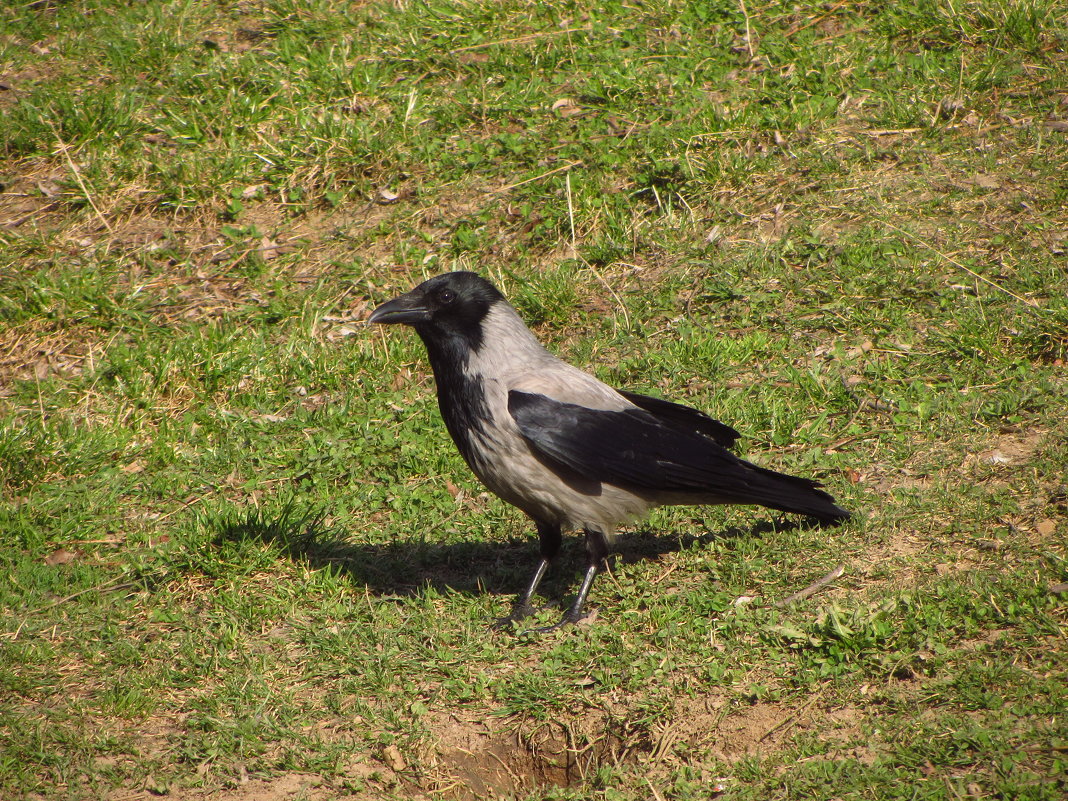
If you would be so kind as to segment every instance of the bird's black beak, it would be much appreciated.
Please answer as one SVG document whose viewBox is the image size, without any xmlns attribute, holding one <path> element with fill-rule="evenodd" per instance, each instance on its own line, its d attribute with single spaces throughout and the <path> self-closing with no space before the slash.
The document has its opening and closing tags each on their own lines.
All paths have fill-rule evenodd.
<svg viewBox="0 0 1068 801">
<path fill-rule="evenodd" d="M 396 324 L 403 324 L 414 325 L 420 322 L 425 322 L 431 320 L 431 313 L 426 303 L 426 299 L 423 293 L 414 290 L 376 307 L 367 319 L 367 323 Z"/>
</svg>

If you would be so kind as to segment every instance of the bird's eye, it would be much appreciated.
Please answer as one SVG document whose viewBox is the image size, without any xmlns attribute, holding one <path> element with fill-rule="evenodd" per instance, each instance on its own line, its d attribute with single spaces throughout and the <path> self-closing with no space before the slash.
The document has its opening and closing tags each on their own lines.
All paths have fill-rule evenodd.
<svg viewBox="0 0 1068 801">
<path fill-rule="evenodd" d="M 444 305 L 451 303 L 455 298 L 455 292 L 450 289 L 446 288 L 439 291 L 437 295 L 438 302 Z"/>
</svg>

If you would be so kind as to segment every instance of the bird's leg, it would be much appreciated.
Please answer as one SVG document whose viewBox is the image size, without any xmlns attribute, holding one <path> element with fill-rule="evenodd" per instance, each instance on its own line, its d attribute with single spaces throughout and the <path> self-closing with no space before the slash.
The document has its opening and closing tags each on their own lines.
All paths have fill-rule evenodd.
<svg viewBox="0 0 1068 801">
<path fill-rule="evenodd" d="M 534 595 L 550 564 L 549 559 L 542 557 L 526 589 L 517 598 L 513 605 L 513 609 L 508 618 L 510 620 L 521 620 L 533 614 L 535 610 L 531 602 Z"/>
<path fill-rule="evenodd" d="M 567 625 L 577 623 L 585 617 L 584 607 L 589 592 L 596 575 L 604 566 L 609 551 L 607 541 L 603 533 L 594 529 L 586 529 L 586 542 L 588 558 L 588 566 L 574 602 L 558 623 L 554 625 L 530 630 L 539 633 L 549 632 Z"/>
<path fill-rule="evenodd" d="M 541 548 L 541 559 L 532 578 L 523 593 L 517 598 L 509 615 L 495 621 L 494 628 L 505 628 L 513 622 L 518 622 L 530 616 L 535 610 L 531 602 L 552 560 L 558 552 L 562 542 L 561 529 L 559 525 L 552 524 L 535 521 L 539 536 Z"/>
</svg>

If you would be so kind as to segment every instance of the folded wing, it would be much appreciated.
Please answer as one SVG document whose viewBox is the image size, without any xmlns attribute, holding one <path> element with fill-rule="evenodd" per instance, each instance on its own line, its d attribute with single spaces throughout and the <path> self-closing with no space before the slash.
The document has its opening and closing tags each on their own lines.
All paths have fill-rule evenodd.
<svg viewBox="0 0 1068 801">
<path fill-rule="evenodd" d="M 624 398 L 655 416 L 660 422 L 670 424 L 674 427 L 688 430 L 694 433 L 709 437 L 717 443 L 727 448 L 731 447 L 740 436 L 738 432 L 731 427 L 694 408 L 662 399 L 621 390 L 617 390 Z"/>
<path fill-rule="evenodd" d="M 827 521 L 840 520 L 848 516 L 816 482 L 771 471 L 738 458 L 719 443 L 734 438 L 714 427 L 707 434 L 700 428 L 709 424 L 670 408 L 665 413 L 659 404 L 678 405 L 638 396 L 649 403 L 643 408 L 614 411 L 598 410 L 558 401 L 540 394 L 512 390 L 508 397 L 508 408 L 526 442 L 544 458 L 576 472 L 589 479 L 648 493 L 692 494 L 695 502 L 755 503 L 785 511 L 811 515 Z"/>
</svg>

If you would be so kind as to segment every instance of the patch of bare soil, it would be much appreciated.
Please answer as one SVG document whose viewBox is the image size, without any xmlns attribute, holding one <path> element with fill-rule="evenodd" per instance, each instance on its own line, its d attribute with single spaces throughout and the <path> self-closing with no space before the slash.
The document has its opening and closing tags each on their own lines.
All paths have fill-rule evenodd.
<svg viewBox="0 0 1068 801">
<path fill-rule="evenodd" d="M 316 801 L 338 797 L 337 791 L 316 774 L 288 773 L 269 779 L 256 779 L 243 775 L 235 780 L 235 786 L 228 788 L 179 789 L 159 786 L 131 791 L 121 791 L 107 796 L 108 801 L 147 801 L 164 797 L 178 801 L 201 801 L 206 798 L 215 801 L 286 801 L 293 798 L 302 801 Z M 361 796 L 345 793 L 345 798 L 374 798 L 371 794 Z"/>
<path fill-rule="evenodd" d="M 66 222 L 67 216 L 65 207 L 66 191 L 62 183 L 65 179 L 64 171 L 53 165 L 40 164 L 27 167 L 16 174 L 8 174 L 0 190 L 0 229 L 15 230 L 21 233 L 27 230 L 58 229 Z"/>
<path fill-rule="evenodd" d="M 571 786 L 583 781 L 607 761 L 617 761 L 622 757 L 619 737 L 611 731 L 608 717 L 599 712 L 565 723 L 549 723 L 532 730 L 523 730 L 508 722 L 489 716 L 472 717 L 441 713 L 429 722 L 433 740 L 428 759 L 430 766 L 428 789 L 451 798 L 470 799 L 521 794 L 540 786 Z"/>
<path fill-rule="evenodd" d="M 653 756 L 662 756 L 679 744 L 685 744 L 688 749 L 708 749 L 714 757 L 731 763 L 742 758 L 778 751 L 800 732 L 814 732 L 820 739 L 831 742 L 847 742 L 859 738 L 864 714 L 861 710 L 849 707 L 822 708 L 819 704 L 819 697 L 815 696 L 807 702 L 796 705 L 766 702 L 743 705 L 732 704 L 724 698 L 707 698 L 681 702 L 672 718 L 672 723 L 661 730 Z"/>
<path fill-rule="evenodd" d="M 733 704 L 725 698 L 704 697 L 680 701 L 673 715 L 653 731 L 628 729 L 627 723 L 600 710 L 526 730 L 487 715 L 476 717 L 442 713 L 428 722 L 433 737 L 426 759 L 430 767 L 423 789 L 451 798 L 464 799 L 521 795 L 545 786 L 575 786 L 585 781 L 602 765 L 639 761 L 653 774 L 678 762 L 677 751 L 704 751 L 728 763 L 750 756 L 777 751 L 801 732 L 811 732 L 828 743 L 842 743 L 842 754 L 865 760 L 872 756 L 859 753 L 852 743 L 861 738 L 864 711 L 850 707 L 821 708 L 816 698 L 798 706 L 775 703 Z"/>
<path fill-rule="evenodd" d="M 0 333 L 0 398 L 10 394 L 11 381 L 24 381 L 43 380 L 54 374 L 74 376 L 79 374 L 103 355 L 103 344 L 93 341 L 75 326 L 69 329 L 43 332 L 24 326 L 12 326 Z"/>
<path fill-rule="evenodd" d="M 1039 450 L 1048 432 L 1036 429 L 1024 431 L 1014 431 L 999 433 L 967 457 L 965 465 L 973 469 L 978 465 L 992 466 L 996 468 L 1006 467 L 1018 469 L 1029 461 L 1031 456 Z"/>
<path fill-rule="evenodd" d="M 1054 484 L 1022 490 L 1021 479 L 1031 471 L 1034 460 L 1047 446 L 1051 432 L 1043 427 L 995 432 L 948 459 L 944 453 L 932 456 L 933 451 L 918 451 L 909 463 L 892 467 L 870 465 L 860 479 L 876 498 L 886 498 L 895 492 L 906 490 L 922 496 L 967 482 L 979 484 L 993 492 L 1007 488 L 1015 494 L 1020 507 L 1019 514 L 1002 514 L 1001 528 L 1039 540 L 1055 533 L 1058 512 L 1049 505 L 1056 506 L 1059 486 Z M 915 558 L 926 551 L 945 548 L 945 542 L 936 543 L 931 534 L 952 528 L 951 512 L 921 518 L 923 528 L 893 524 L 880 526 L 884 536 L 855 561 L 852 572 L 867 573 L 869 567 L 885 577 L 887 565 L 893 565 L 895 583 L 906 585 L 915 582 L 920 567 Z M 932 566 L 939 575 L 971 569 L 994 558 L 1001 548 L 995 531 L 986 537 L 961 539 Z M 882 512 L 874 506 L 871 513 L 874 520 Z"/>
</svg>

